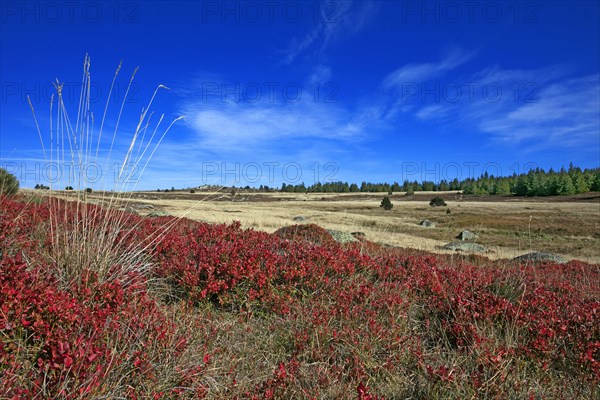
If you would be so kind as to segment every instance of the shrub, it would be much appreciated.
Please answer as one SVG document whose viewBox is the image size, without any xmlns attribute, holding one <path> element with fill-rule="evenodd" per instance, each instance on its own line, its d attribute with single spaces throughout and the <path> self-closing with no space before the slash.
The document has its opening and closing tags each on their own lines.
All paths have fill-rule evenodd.
<svg viewBox="0 0 600 400">
<path fill-rule="evenodd" d="M 383 209 L 387 211 L 393 209 L 393 205 L 388 196 L 385 196 L 382 201 L 380 205 L 380 207 L 385 208 Z"/>
<path fill-rule="evenodd" d="M 273 233 L 274 235 L 280 238 L 295 241 L 305 241 L 317 244 L 318 245 L 330 245 L 335 243 L 335 241 L 329 232 L 323 228 L 315 224 L 301 224 L 281 228 Z"/>
<path fill-rule="evenodd" d="M 48 190 L 51 188 L 48 186 L 46 186 L 42 184 L 35 184 L 37 185 L 33 188 L 40 190 Z"/>
<path fill-rule="evenodd" d="M 194 188 L 193 190 L 192 188 L 190 191 L 190 194 L 194 194 L 195 192 Z"/>
<path fill-rule="evenodd" d="M 72 186 L 68 186 L 64 189 L 67 191 L 71 191 L 74 190 Z"/>
<path fill-rule="evenodd" d="M 92 193 L 93 190 L 90 188 L 86 188 L 85 191 L 87 193 Z"/>
<path fill-rule="evenodd" d="M 433 207 L 438 206 L 447 206 L 447 205 L 443 198 L 439 197 L 435 197 L 430 201 L 429 205 Z"/>
<path fill-rule="evenodd" d="M 83 275 L 83 279 L 61 286 L 55 277 L 66 265 L 43 254 L 53 245 L 43 234 L 32 234 L 56 206 L 61 225 L 87 221 L 48 202 L 36 205 L 10 199 L 0 203 L 0 251 L 11 251 L 0 256 L 1 398 L 40 398 L 72 400 L 86 398 L 210 398 L 206 382 L 217 382 L 229 398 L 350 398 L 351 389 L 362 399 L 389 398 L 499 398 L 596 398 L 600 369 L 598 361 L 598 266 L 575 261 L 565 264 L 521 265 L 469 257 L 463 260 L 385 247 L 368 241 L 344 244 L 306 245 L 304 237 L 329 235 L 321 227 L 305 225 L 296 228 L 298 240 L 290 241 L 262 232 L 241 229 L 239 225 L 212 225 L 183 219 L 176 221 L 149 253 L 154 268 L 149 272 L 159 285 L 155 293 L 138 272 L 100 281 L 96 272 Z M 128 232 L 122 243 L 127 250 L 150 237 L 171 219 L 146 219 L 132 215 L 118 230 Z M 113 211 L 89 206 L 98 212 L 85 227 L 95 234 L 105 230 L 104 222 Z M 257 361 L 257 350 L 268 357 Z M 30 209 L 30 218 L 18 218 Z M 61 201 L 61 208 L 74 203 Z M 388 381 L 397 375 L 402 381 Z"/>
<path fill-rule="evenodd" d="M 7 195 L 12 195 L 17 193 L 19 189 L 19 182 L 15 176 L 4 169 L 0 167 L 0 194 Z"/>
</svg>

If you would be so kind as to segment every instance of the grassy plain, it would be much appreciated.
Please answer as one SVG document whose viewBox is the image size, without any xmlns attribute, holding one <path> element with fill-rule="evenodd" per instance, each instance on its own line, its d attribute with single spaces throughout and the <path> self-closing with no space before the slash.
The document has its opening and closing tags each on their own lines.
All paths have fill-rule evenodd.
<svg viewBox="0 0 600 400">
<path fill-rule="evenodd" d="M 369 240 L 381 244 L 429 251 L 442 254 L 452 252 L 441 248 L 444 244 L 454 241 L 457 234 L 464 228 L 479 235 L 477 242 L 491 250 L 484 255 L 490 259 L 511 258 L 533 251 L 548 252 L 592 263 L 600 263 L 600 193 L 554 198 L 478 197 L 464 196 L 454 192 L 424 192 L 409 196 L 399 193 L 390 196 L 394 207 L 388 212 L 379 207 L 383 193 L 350 193 L 344 194 L 322 193 L 260 193 L 240 190 L 234 195 L 226 190 L 218 192 L 199 191 L 192 194 L 187 191 L 159 192 L 137 192 L 128 197 L 128 202 L 136 206 L 145 202 L 155 208 L 137 210 L 142 215 L 158 211 L 195 220 L 216 223 L 241 222 L 242 227 L 269 232 L 298 223 L 314 223 L 324 228 L 348 232 L 364 232 Z M 439 195 L 446 200 L 448 207 L 429 207 L 429 199 Z M 423 228 L 418 224 L 426 218 L 436 224 L 436 228 Z M 297 222 L 292 219 L 298 215 L 307 219 L 303 222 Z"/>
</svg>

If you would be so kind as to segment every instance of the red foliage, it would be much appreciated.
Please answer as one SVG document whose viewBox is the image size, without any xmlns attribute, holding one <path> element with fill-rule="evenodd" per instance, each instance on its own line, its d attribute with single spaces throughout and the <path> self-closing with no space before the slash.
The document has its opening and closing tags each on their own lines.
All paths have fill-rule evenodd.
<svg viewBox="0 0 600 400">
<path fill-rule="evenodd" d="M 271 377 L 258 384 L 246 397 L 275 398 L 282 395 L 302 371 L 303 358 L 328 360 L 328 370 L 317 377 L 323 385 L 350 378 L 360 399 L 377 399 L 365 386 L 370 363 L 365 354 L 376 354 L 384 368 L 394 369 L 407 349 L 431 382 L 450 382 L 467 375 L 478 389 L 507 357 L 520 357 L 538 366 L 576 370 L 593 383 L 600 379 L 600 272 L 597 266 L 574 261 L 565 265 L 549 264 L 538 266 L 477 266 L 466 263 L 449 263 L 446 258 L 427 255 L 410 255 L 399 249 L 387 249 L 367 241 L 341 246 L 324 230 L 314 225 L 300 225 L 279 230 L 275 235 L 240 229 L 239 224 L 212 225 L 167 217 L 151 219 L 124 218 L 123 235 L 127 243 L 150 243 L 159 233 L 162 239 L 149 248 L 157 277 L 166 278 L 175 294 L 192 303 L 209 301 L 220 307 L 252 314 L 256 309 L 298 322 L 290 358 L 278 366 Z M 100 388 L 111 371 L 120 366 L 132 369 L 131 382 L 156 380 L 155 365 L 144 343 L 182 350 L 188 345 L 182 338 L 174 338 L 175 327 L 162 316 L 160 303 L 146 292 L 145 277 L 133 276 L 127 285 L 117 281 L 97 283 L 91 271 L 85 281 L 64 289 L 53 279 L 55 267 L 39 251 L 50 244 L 35 233 L 47 222 L 50 212 L 45 204 L 34 205 L 0 198 L 0 397 L 29 398 L 41 390 L 62 398 L 77 397 Z M 477 360 L 474 370 L 461 370 L 429 357 L 427 346 L 441 346 Z M 519 332 L 519 340 L 513 347 L 497 347 L 495 339 L 479 328 L 484 325 Z M 203 374 L 212 356 L 208 353 L 199 356 L 199 365 L 181 372 L 181 387 L 192 385 L 191 377 Z M 136 345 L 117 349 L 109 346 L 107 337 Z M 418 330 L 406 331 L 407 321 L 418 324 Z M 127 395 L 133 398 L 145 396 L 134 389 Z M 195 393 L 200 398 L 208 393 L 201 386 Z M 175 387 L 171 395 L 185 394 Z M 102 210 L 93 215 L 101 222 Z M 315 348 L 315 337 L 323 338 Z M 165 225 L 173 226 L 163 233 Z"/>
</svg>

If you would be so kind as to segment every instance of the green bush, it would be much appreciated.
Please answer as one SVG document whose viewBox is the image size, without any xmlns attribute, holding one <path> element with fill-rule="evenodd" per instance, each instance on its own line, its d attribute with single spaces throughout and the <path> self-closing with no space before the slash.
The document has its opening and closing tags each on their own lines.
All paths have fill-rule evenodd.
<svg viewBox="0 0 600 400">
<path fill-rule="evenodd" d="M 193 190 L 192 188 L 190 191 L 190 194 L 194 194 L 195 192 L 194 188 Z"/>
<path fill-rule="evenodd" d="M 17 193 L 19 189 L 19 182 L 15 176 L 4 169 L 0 167 L 0 194 L 7 195 L 12 195 Z"/>
<path fill-rule="evenodd" d="M 443 198 L 439 197 L 435 197 L 430 201 L 429 205 L 432 206 L 445 206 L 447 205 Z"/>
<path fill-rule="evenodd" d="M 92 193 L 93 190 L 90 188 L 86 188 L 85 191 L 87 193 Z"/>
<path fill-rule="evenodd" d="M 67 191 L 71 191 L 74 190 L 72 186 L 66 186 L 65 190 Z"/>
<path fill-rule="evenodd" d="M 382 201 L 380 205 L 384 210 L 391 210 L 393 207 L 393 205 L 388 196 L 385 196 Z"/>
</svg>

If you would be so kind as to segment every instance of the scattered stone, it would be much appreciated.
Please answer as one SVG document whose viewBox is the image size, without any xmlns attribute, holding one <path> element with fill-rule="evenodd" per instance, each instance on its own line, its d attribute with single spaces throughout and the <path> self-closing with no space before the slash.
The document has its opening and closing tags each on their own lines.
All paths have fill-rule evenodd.
<svg viewBox="0 0 600 400">
<path fill-rule="evenodd" d="M 339 231 L 333 230 L 327 230 L 327 231 L 333 238 L 335 240 L 338 242 L 343 243 L 354 242 L 358 242 L 359 240 L 353 236 L 353 235 L 346 232 Z"/>
<path fill-rule="evenodd" d="M 151 204 L 142 203 L 138 203 L 131 206 L 132 208 L 137 209 L 154 209 L 155 207 Z"/>
<path fill-rule="evenodd" d="M 151 217 L 159 217 L 168 216 L 169 214 L 163 211 L 153 211 L 146 216 Z"/>
<path fill-rule="evenodd" d="M 456 238 L 463 241 L 470 240 L 474 240 L 478 238 L 478 235 L 471 232 L 467 230 L 462 230 L 456 237 Z"/>
<path fill-rule="evenodd" d="M 420 225 L 427 228 L 435 228 L 436 226 L 436 224 L 435 223 L 428 220 L 424 220 L 420 222 Z"/>
<path fill-rule="evenodd" d="M 555 254 L 540 252 L 532 252 L 517 257 L 513 259 L 513 261 L 524 262 L 553 262 L 561 264 L 568 262 L 568 260 L 561 256 Z"/>
<path fill-rule="evenodd" d="M 303 216 L 297 216 L 292 219 L 295 221 L 300 221 L 300 222 L 308 220 L 309 219 Z"/>
<path fill-rule="evenodd" d="M 475 243 L 456 242 L 452 242 L 443 246 L 444 249 L 477 253 L 485 253 L 489 251 L 489 249 L 479 244 Z"/>
</svg>

